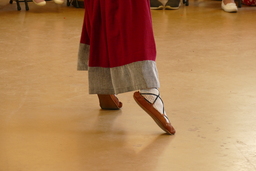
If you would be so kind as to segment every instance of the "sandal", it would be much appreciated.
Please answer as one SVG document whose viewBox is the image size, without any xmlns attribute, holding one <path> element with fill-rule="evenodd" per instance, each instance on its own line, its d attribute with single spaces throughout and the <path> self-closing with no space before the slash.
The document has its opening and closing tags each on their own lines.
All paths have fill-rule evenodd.
<svg viewBox="0 0 256 171">
<path fill-rule="evenodd" d="M 98 94 L 98 95 L 100 106 L 103 110 L 119 110 L 122 106 L 122 104 L 115 95 L 108 95 Z"/>
<path fill-rule="evenodd" d="M 149 114 L 162 130 L 169 134 L 175 134 L 175 132 L 176 132 L 174 128 L 171 124 L 166 114 L 165 115 L 164 106 L 163 109 L 163 114 L 158 111 L 158 110 L 153 107 L 154 103 L 158 100 L 156 99 L 160 99 L 162 103 L 163 103 L 162 99 L 160 98 L 160 94 L 157 95 L 152 93 L 145 93 L 135 92 L 133 96 L 138 105 L 145 111 Z M 153 103 L 150 102 L 145 98 L 141 95 L 151 95 L 156 97 L 153 102 Z"/>
</svg>

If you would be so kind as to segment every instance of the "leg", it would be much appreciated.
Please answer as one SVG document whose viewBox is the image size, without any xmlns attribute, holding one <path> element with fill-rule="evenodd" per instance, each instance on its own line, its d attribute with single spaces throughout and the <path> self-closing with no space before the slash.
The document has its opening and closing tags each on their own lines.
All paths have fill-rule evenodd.
<svg viewBox="0 0 256 171">
<path fill-rule="evenodd" d="M 28 12 L 29 8 L 27 0 L 24 0 L 25 4 L 25 7 Z"/>
<path fill-rule="evenodd" d="M 17 10 L 19 10 L 20 12 L 21 8 L 19 2 L 19 0 L 16 0 L 17 6 Z"/>
</svg>

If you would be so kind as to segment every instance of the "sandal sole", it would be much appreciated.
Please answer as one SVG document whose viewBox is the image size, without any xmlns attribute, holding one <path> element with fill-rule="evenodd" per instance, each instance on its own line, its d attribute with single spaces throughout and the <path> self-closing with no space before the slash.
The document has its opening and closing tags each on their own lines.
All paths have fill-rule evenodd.
<svg viewBox="0 0 256 171">
<path fill-rule="evenodd" d="M 171 134 L 175 134 L 176 131 L 175 130 L 171 124 L 166 122 L 166 121 L 162 114 L 154 108 L 152 104 L 145 100 L 145 99 L 139 92 L 135 92 L 133 97 L 137 103 L 144 111 L 148 113 L 161 129 L 165 131 L 166 133 Z"/>
</svg>

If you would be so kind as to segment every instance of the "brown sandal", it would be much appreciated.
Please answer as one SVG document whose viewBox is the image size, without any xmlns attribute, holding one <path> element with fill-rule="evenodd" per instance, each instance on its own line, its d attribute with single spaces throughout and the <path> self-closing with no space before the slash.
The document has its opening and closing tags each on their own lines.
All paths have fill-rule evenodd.
<svg viewBox="0 0 256 171">
<path fill-rule="evenodd" d="M 119 110 L 122 106 L 122 104 L 115 95 L 108 95 L 98 94 L 99 101 L 100 105 L 101 108 L 105 110 Z"/>
<path fill-rule="evenodd" d="M 144 93 L 137 92 L 135 92 L 133 96 L 138 105 L 145 111 L 149 114 L 162 130 L 169 134 L 175 134 L 175 132 L 176 132 L 174 128 L 171 124 L 167 116 L 163 114 L 162 114 L 157 110 L 153 107 L 153 104 L 155 103 L 151 103 L 145 99 L 142 95 Z M 150 93 L 145 93 L 147 95 L 152 95 L 156 96 L 155 102 L 159 97 L 161 101 L 160 95 L 158 95 Z M 164 112 L 164 109 L 163 110 Z"/>
</svg>

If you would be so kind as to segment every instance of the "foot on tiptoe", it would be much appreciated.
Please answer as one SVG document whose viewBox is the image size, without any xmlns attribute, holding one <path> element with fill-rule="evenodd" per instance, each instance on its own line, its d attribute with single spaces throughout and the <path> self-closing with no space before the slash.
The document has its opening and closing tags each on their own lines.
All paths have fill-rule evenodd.
<svg viewBox="0 0 256 171">
<path fill-rule="evenodd" d="M 158 125 L 158 126 L 168 134 L 175 134 L 175 132 L 176 132 L 174 128 L 171 124 L 168 118 L 164 109 L 164 105 L 159 92 L 157 89 L 147 89 L 145 90 L 140 90 L 139 92 L 135 92 L 133 97 L 139 106 L 152 117 L 152 118 Z"/>
</svg>

